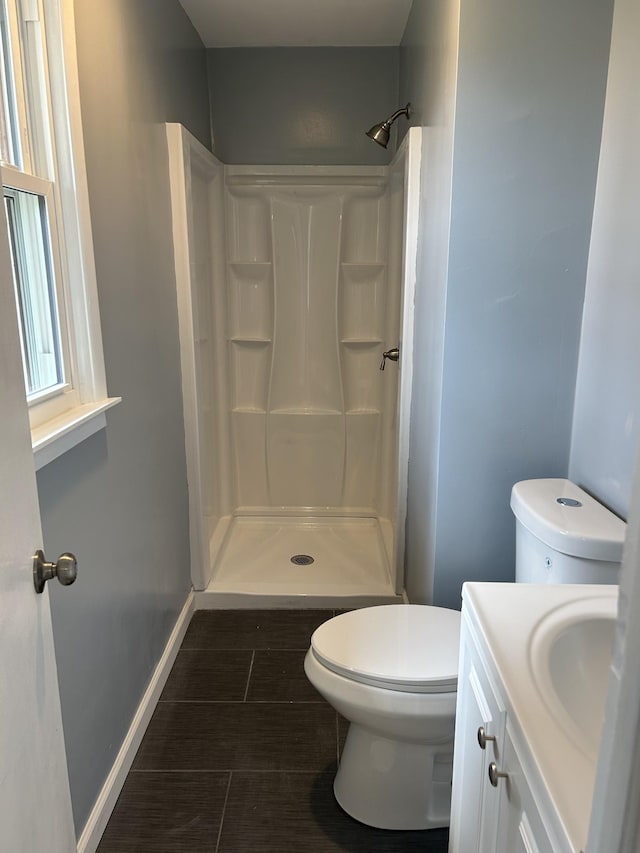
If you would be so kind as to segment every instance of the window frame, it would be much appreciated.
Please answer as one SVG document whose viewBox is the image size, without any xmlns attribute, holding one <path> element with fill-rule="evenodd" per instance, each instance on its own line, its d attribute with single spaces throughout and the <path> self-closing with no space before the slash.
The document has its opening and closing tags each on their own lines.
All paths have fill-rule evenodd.
<svg viewBox="0 0 640 853">
<path fill-rule="evenodd" d="M 17 0 L 26 21 L 12 22 L 11 29 L 20 31 L 21 43 L 20 57 L 13 56 L 13 67 L 24 58 L 22 45 L 31 38 L 42 38 L 43 47 L 39 64 L 37 53 L 28 52 L 25 64 L 36 61 L 35 72 L 43 77 L 44 87 L 20 83 L 17 95 L 19 121 L 39 125 L 31 117 L 34 112 L 24 105 L 44 97 L 51 124 L 50 133 L 41 124 L 35 131 L 40 143 L 23 152 L 22 168 L 46 173 L 46 177 L 36 177 L 2 163 L 2 184 L 23 191 L 47 192 L 49 228 L 57 291 L 61 336 L 65 337 L 65 383 L 50 393 L 44 392 L 29 403 L 32 443 L 37 470 L 106 425 L 105 411 L 120 402 L 120 397 L 108 397 L 104 363 L 81 117 L 73 5 L 72 0 Z M 29 26 L 30 22 L 42 27 L 42 35 Z M 14 42 L 11 53 L 17 53 Z"/>
</svg>

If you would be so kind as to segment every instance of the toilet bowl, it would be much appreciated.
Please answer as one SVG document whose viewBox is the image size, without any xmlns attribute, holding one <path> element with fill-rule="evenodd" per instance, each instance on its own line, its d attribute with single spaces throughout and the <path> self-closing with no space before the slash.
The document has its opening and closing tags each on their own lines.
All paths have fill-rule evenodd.
<svg viewBox="0 0 640 853">
<path fill-rule="evenodd" d="M 446 826 L 449 820 L 460 623 L 459 612 L 426 605 L 386 605 L 357 610 L 334 617 L 315 630 L 305 660 L 305 673 L 317 690 L 350 724 L 333 787 L 336 799 L 346 812 L 363 823 L 384 829 L 423 829 Z"/>
</svg>

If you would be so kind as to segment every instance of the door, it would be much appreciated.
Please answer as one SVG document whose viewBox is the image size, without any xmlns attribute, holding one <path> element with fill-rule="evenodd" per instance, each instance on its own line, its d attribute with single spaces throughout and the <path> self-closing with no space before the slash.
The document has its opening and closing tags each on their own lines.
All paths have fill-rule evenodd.
<svg viewBox="0 0 640 853">
<path fill-rule="evenodd" d="M 2 503 L 0 514 L 0 850 L 15 853 L 66 853 L 76 849 L 64 746 L 48 591 L 36 595 L 32 578 L 32 555 L 42 544 L 33 455 L 31 447 L 5 218 L 0 215 L 0 412 L 0 483 Z"/>
<path fill-rule="evenodd" d="M 495 850 L 495 838 L 498 815 L 499 795 L 489 784 L 488 769 L 491 762 L 502 763 L 506 718 L 491 687 L 463 620 L 458 696 L 459 700 L 456 712 L 455 744 L 453 773 L 454 777 L 449 853 L 490 853 Z"/>
<path fill-rule="evenodd" d="M 495 847 L 496 853 L 554 853 L 555 848 L 548 839 L 543 822 L 538 812 L 532 792 L 527 783 L 521 764 L 510 736 L 506 732 L 502 769 L 506 775 L 498 780 L 500 802 L 497 838 Z"/>
</svg>

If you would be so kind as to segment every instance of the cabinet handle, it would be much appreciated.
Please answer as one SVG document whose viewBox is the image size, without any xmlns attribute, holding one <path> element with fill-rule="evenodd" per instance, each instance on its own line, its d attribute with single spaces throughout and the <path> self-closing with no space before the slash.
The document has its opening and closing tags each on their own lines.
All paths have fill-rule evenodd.
<svg viewBox="0 0 640 853">
<path fill-rule="evenodd" d="M 497 766 L 495 762 L 491 762 L 488 769 L 488 774 L 490 782 L 493 787 L 497 787 L 499 782 L 499 778 L 508 778 L 508 774 L 503 772 L 498 771 Z"/>
<path fill-rule="evenodd" d="M 491 741 L 496 742 L 496 736 L 487 735 L 483 726 L 478 728 L 477 735 L 478 744 L 482 750 L 486 749 L 487 742 Z"/>
</svg>

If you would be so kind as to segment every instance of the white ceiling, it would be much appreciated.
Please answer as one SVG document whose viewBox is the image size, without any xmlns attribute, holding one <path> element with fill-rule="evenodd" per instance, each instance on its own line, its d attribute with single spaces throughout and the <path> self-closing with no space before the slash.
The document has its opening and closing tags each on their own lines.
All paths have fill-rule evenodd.
<svg viewBox="0 0 640 853">
<path fill-rule="evenodd" d="M 320 46 L 368 46 L 399 45 L 413 0 L 179 0 L 207 47 Z"/>
</svg>

